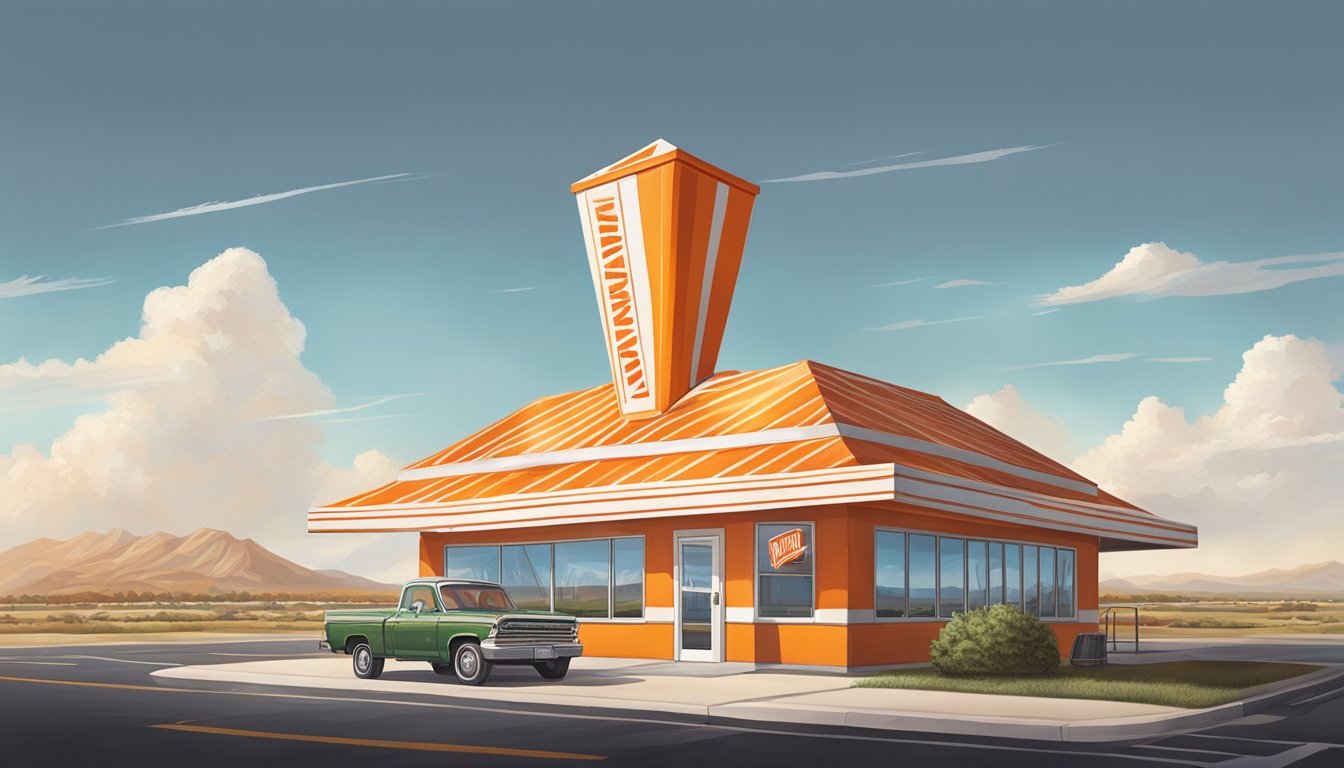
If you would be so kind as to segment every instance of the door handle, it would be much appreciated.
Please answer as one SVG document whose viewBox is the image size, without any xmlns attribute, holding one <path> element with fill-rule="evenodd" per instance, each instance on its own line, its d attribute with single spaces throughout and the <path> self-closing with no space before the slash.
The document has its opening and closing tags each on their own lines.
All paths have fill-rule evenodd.
<svg viewBox="0 0 1344 768">
<path fill-rule="evenodd" d="M 712 606 L 719 606 L 719 592 L 712 592 L 711 601 Z"/>
</svg>

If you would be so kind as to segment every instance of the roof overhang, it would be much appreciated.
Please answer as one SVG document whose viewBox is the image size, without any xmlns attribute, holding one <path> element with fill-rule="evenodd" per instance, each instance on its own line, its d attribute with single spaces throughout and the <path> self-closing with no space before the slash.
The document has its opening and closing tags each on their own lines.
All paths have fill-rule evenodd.
<svg viewBox="0 0 1344 768">
<path fill-rule="evenodd" d="M 869 464 L 821 470 L 686 481 L 631 484 L 567 491 L 509 495 L 450 502 L 408 503 L 358 507 L 319 507 L 309 511 L 309 532 L 392 532 L 415 531 L 456 532 L 659 518 L 878 501 L 892 501 L 991 521 L 1098 537 L 1104 551 L 1131 549 L 1188 548 L 1197 546 L 1197 528 L 1125 507 L 1073 500 L 891 464 Z"/>
</svg>

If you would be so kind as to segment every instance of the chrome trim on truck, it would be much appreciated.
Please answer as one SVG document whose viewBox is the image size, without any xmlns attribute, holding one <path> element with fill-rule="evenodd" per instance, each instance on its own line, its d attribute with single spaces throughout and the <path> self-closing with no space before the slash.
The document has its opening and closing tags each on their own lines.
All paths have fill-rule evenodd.
<svg viewBox="0 0 1344 768">
<path fill-rule="evenodd" d="M 516 645 L 511 644 L 502 646 L 496 643 L 494 637 L 481 642 L 481 651 L 485 658 L 490 661 L 548 660 L 581 656 L 584 649 L 580 643 L 574 642 L 550 644 Z"/>
</svg>

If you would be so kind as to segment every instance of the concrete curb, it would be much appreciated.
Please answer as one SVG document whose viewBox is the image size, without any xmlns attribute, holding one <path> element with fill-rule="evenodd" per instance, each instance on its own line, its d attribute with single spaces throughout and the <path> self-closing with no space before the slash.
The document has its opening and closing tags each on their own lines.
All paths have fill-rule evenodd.
<svg viewBox="0 0 1344 768">
<path fill-rule="evenodd" d="M 1265 691 L 1242 701 L 1171 715 L 1152 715 L 1073 722 L 1059 720 L 1006 717 L 969 717 L 898 710 L 791 703 L 790 696 L 706 705 L 637 699 L 606 698 L 575 701 L 573 697 L 498 688 L 454 688 L 451 693 L 428 694 L 461 705 L 521 704 L 544 707 L 549 710 L 591 713 L 596 711 L 651 715 L 716 724 L 756 727 L 779 724 L 1041 741 L 1095 743 L 1137 741 L 1211 727 L 1290 701 L 1344 688 L 1344 667 L 1335 666 L 1310 674 L 1291 687 Z M 213 670 L 209 664 L 156 670 L 150 674 L 155 678 L 330 690 L 344 693 L 398 693 L 425 696 L 423 684 L 394 681 L 365 681 L 355 690 L 348 681 L 322 677 Z"/>
<path fill-rule="evenodd" d="M 1060 740 L 1082 742 L 1110 742 L 1143 739 L 1206 728 L 1243 717 L 1294 699 L 1344 687 L 1344 668 L 1329 667 L 1317 672 L 1310 673 L 1289 687 L 1266 691 L 1247 699 L 1171 717 L 1143 717 L 1069 724 L 1062 727 Z"/>
</svg>

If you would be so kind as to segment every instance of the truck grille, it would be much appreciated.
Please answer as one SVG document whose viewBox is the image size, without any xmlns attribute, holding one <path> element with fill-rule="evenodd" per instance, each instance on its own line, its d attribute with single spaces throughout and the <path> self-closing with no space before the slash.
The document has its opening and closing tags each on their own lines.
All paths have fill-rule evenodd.
<svg viewBox="0 0 1344 768">
<path fill-rule="evenodd" d="M 497 644 L 541 644 L 573 642 L 577 636 L 577 624 L 573 622 L 554 621 L 520 620 L 501 621 L 495 640 Z"/>
</svg>

